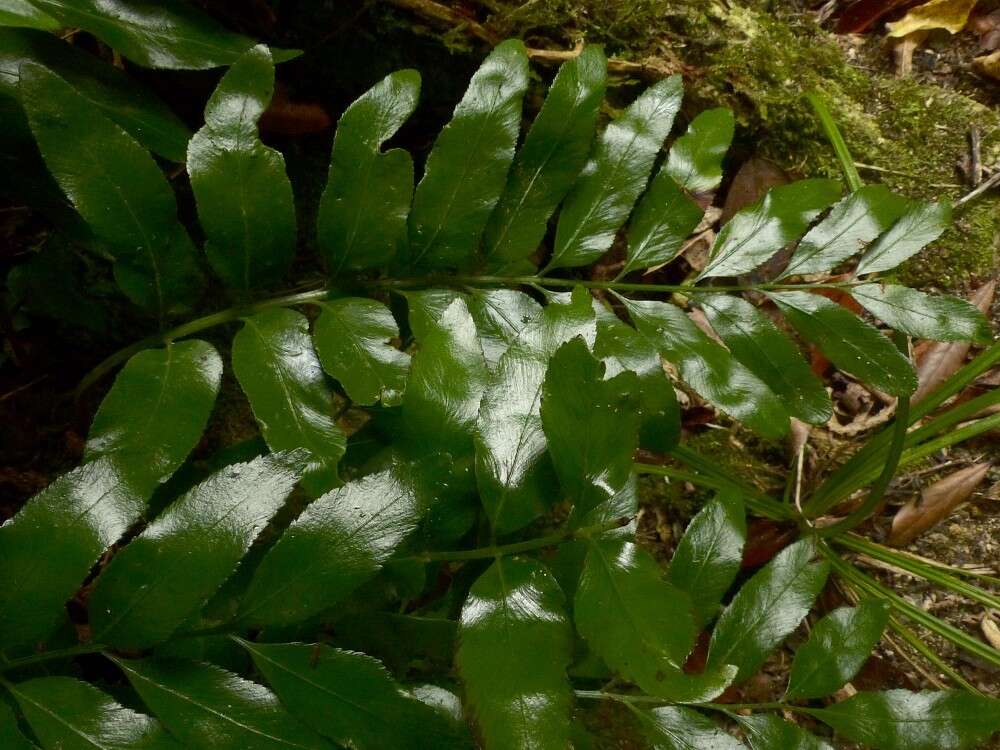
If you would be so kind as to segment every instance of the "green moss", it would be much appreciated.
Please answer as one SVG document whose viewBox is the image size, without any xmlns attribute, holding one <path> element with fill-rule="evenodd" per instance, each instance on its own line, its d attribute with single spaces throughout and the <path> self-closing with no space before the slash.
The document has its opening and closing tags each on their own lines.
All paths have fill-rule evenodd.
<svg viewBox="0 0 1000 750">
<path fill-rule="evenodd" d="M 763 440 L 747 430 L 709 429 L 686 438 L 683 445 L 712 460 L 729 475 L 748 479 L 764 491 L 780 494 L 785 481 L 785 475 L 779 467 L 786 464 L 783 443 Z"/>
<path fill-rule="evenodd" d="M 881 169 L 862 169 L 864 179 L 884 182 L 893 189 L 915 198 L 955 200 L 966 188 L 957 185 L 956 163 L 968 152 L 968 129 L 974 124 L 982 134 L 984 163 L 994 163 L 1000 156 L 1000 118 L 995 112 L 964 95 L 909 80 L 860 70 L 850 65 L 836 39 L 802 17 L 782 18 L 738 8 L 716 15 L 718 34 L 737 31 L 743 36 L 715 52 L 708 52 L 701 63 L 709 72 L 695 94 L 714 104 L 721 100 L 734 102 L 755 150 L 795 174 L 839 176 L 840 170 L 802 94 L 814 89 L 823 93 L 838 121 L 856 161 Z M 958 214 L 955 224 L 938 243 L 900 269 L 903 281 L 918 286 L 959 287 L 995 271 L 997 264 L 997 236 L 1000 229 L 1000 196 L 985 196 Z"/>
<path fill-rule="evenodd" d="M 691 112 L 726 104 L 734 110 L 741 126 L 736 149 L 768 157 L 795 176 L 841 176 L 839 167 L 803 94 L 815 88 L 825 96 L 857 161 L 880 169 L 861 169 L 864 180 L 884 182 L 893 189 L 916 198 L 955 200 L 966 188 L 957 185 L 956 163 L 967 151 L 967 131 L 974 124 L 982 135 L 984 164 L 1000 160 L 1000 115 L 965 95 L 875 71 L 883 65 L 884 50 L 849 47 L 849 41 L 820 29 L 808 14 L 781 11 L 752 0 L 679 0 L 667 3 L 650 0 L 563 0 L 507 6 L 500 0 L 496 16 L 504 31 L 567 46 L 578 37 L 607 44 L 609 53 L 639 59 L 651 56 L 680 61 L 689 68 L 687 109 Z M 901 279 L 916 286 L 961 287 L 996 271 L 997 261 L 996 239 L 1000 225 L 1000 196 L 985 196 L 958 214 L 955 225 L 933 246 L 901 268 Z"/>
</svg>

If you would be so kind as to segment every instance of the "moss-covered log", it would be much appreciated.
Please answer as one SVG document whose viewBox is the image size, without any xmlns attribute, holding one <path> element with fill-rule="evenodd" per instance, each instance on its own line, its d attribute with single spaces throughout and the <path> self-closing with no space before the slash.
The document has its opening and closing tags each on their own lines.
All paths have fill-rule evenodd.
<svg viewBox="0 0 1000 750">
<path fill-rule="evenodd" d="M 748 0 L 553 0 L 538 1 L 483 0 L 476 20 L 490 35 L 524 37 L 531 45 L 568 48 L 581 39 L 605 44 L 609 55 L 648 64 L 648 70 L 675 69 L 686 73 L 690 112 L 724 104 L 734 109 L 742 126 L 739 144 L 744 154 L 755 153 L 770 159 L 795 176 L 839 175 L 838 167 L 803 94 L 814 89 L 825 95 L 858 162 L 877 169 L 862 168 L 863 176 L 915 197 L 955 199 L 968 190 L 956 167 L 967 152 L 969 128 L 975 125 L 982 138 L 982 161 L 988 165 L 1000 162 L 1000 114 L 961 92 L 894 76 L 883 62 L 872 57 L 889 54 L 869 43 L 860 47 L 819 27 L 810 13 L 788 10 L 794 3 L 771 3 Z M 957 212 L 955 225 L 932 249 L 901 269 L 903 280 L 914 285 L 957 289 L 996 271 L 1000 196 L 995 190 Z M 478 43 L 460 23 L 442 34 L 446 44 L 469 51 Z"/>
</svg>

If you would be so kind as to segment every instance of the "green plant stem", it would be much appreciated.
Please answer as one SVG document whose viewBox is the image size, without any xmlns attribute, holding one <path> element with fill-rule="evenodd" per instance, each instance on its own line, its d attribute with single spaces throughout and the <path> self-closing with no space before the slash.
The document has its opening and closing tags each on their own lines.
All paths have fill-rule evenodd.
<svg viewBox="0 0 1000 750">
<path fill-rule="evenodd" d="M 1000 668 L 1000 652 L 957 628 L 928 613 L 905 599 L 892 590 L 840 558 L 826 543 L 819 545 L 820 551 L 830 562 L 834 570 L 842 577 L 860 589 L 889 603 L 895 610 L 908 619 L 919 624 L 968 652 Z"/>
<path fill-rule="evenodd" d="M 863 186 L 863 182 L 843 137 L 825 102 L 817 92 L 811 92 L 807 94 L 807 98 L 816 113 L 824 132 L 832 146 L 849 187 L 852 192 Z"/>
<path fill-rule="evenodd" d="M 149 348 L 157 347 L 216 326 L 232 322 L 244 317 L 275 307 L 287 307 L 320 301 L 327 298 L 334 290 L 325 287 L 319 289 L 274 297 L 252 304 L 235 306 L 189 321 L 162 333 L 155 334 L 140 340 L 112 354 L 87 373 L 78 386 L 75 394 L 77 399 L 88 389 L 108 373 L 122 364 L 139 352 Z"/>
<path fill-rule="evenodd" d="M 662 705 L 668 705 L 670 702 L 664 699 L 646 695 L 629 695 L 607 692 L 599 690 L 574 690 L 574 693 L 577 698 L 585 700 L 610 700 L 625 703 L 636 703 Z"/>
<path fill-rule="evenodd" d="M 565 279 L 536 276 L 484 276 L 466 275 L 373 280 L 367 284 L 374 288 L 393 289 L 419 288 L 438 285 L 519 287 L 523 286 L 569 288 L 580 286 L 591 289 L 660 293 L 710 294 L 760 290 L 799 290 L 848 287 L 861 282 L 843 282 L 832 284 L 774 284 L 697 287 L 690 285 L 668 285 L 633 283 L 613 281 Z M 288 307 L 319 302 L 340 291 L 339 288 L 323 287 L 314 290 L 278 296 L 250 304 L 233 306 L 187 322 L 166 331 L 142 339 L 112 354 L 92 369 L 82 380 L 76 390 L 77 399 L 95 383 L 140 351 L 166 344 L 172 341 L 276 307 Z"/>
<path fill-rule="evenodd" d="M 899 467 L 908 466 L 940 451 L 993 430 L 1000 429 L 1000 414 L 994 414 L 988 417 L 984 417 L 962 427 L 930 440 L 917 443 L 918 429 L 908 435 L 904 445 L 906 449 L 899 461 Z M 804 509 L 809 517 L 815 517 L 876 479 L 880 473 L 879 464 L 881 455 L 868 456 L 868 460 L 852 467 L 850 473 L 839 482 L 835 493 L 826 494 L 816 504 L 821 510 L 817 512 L 813 507 L 808 506 Z M 848 467 L 849 462 L 840 469 Z"/>
<path fill-rule="evenodd" d="M 542 537 L 504 545 L 493 545 L 474 549 L 437 552 L 428 552 L 402 559 L 413 559 L 421 562 L 444 561 L 456 561 L 494 558 L 526 552 L 553 546 L 576 539 L 585 539 L 595 535 L 627 525 L 631 519 L 624 516 L 613 521 L 573 530 L 566 530 Z"/>
<path fill-rule="evenodd" d="M 865 485 L 886 460 L 889 443 L 894 431 L 890 428 L 871 439 L 863 448 L 831 475 L 804 506 L 804 511 L 811 517 L 821 515 L 834 505 Z M 908 433 L 904 441 L 904 448 L 911 449 L 961 422 L 969 420 L 987 407 L 1000 403 L 1000 389 L 986 393 L 950 409 L 921 427 Z M 912 425 L 915 421 L 913 413 L 924 405 L 923 401 L 916 407 L 912 408 L 908 422 Z"/>
<path fill-rule="evenodd" d="M 1000 341 L 996 341 L 987 348 L 914 406 L 911 412 L 911 421 L 915 422 L 928 415 L 948 399 L 957 394 L 976 379 L 1000 362 Z"/>
<path fill-rule="evenodd" d="M 946 662 L 925 642 L 914 632 L 894 616 L 890 616 L 889 625 L 904 641 L 941 671 L 946 676 L 956 684 L 975 694 L 981 694 L 979 690 Z"/>
<path fill-rule="evenodd" d="M 780 702 L 742 703 L 722 704 L 709 702 L 701 703 L 682 703 L 648 695 L 634 695 L 615 693 L 598 690 L 574 690 L 574 694 L 578 699 L 587 700 L 609 700 L 618 702 L 628 705 L 677 705 L 688 706 L 731 713 L 738 710 L 782 710 L 803 711 L 802 707 Z"/>
<path fill-rule="evenodd" d="M 989 607 L 1000 610 L 1000 597 L 976 586 L 956 578 L 947 571 L 919 561 L 893 550 L 853 534 L 846 534 L 833 540 L 835 544 L 846 549 L 866 555 L 899 568 L 913 575 L 952 591 Z M 991 582 L 997 582 L 995 578 Z"/>
<path fill-rule="evenodd" d="M 81 644 L 76 646 L 41 653 L 26 657 L 10 660 L 0 664 L 0 672 L 7 672 L 45 662 L 101 652 L 108 647 L 100 644 Z"/>
<path fill-rule="evenodd" d="M 848 288 L 863 282 L 854 281 L 819 284 L 792 284 L 766 283 L 751 285 L 696 286 L 692 284 L 669 285 L 626 282 L 615 280 L 593 280 L 551 277 L 540 275 L 520 276 L 473 275 L 436 276 L 395 279 L 383 279 L 372 281 L 371 285 L 379 288 L 396 289 L 419 288 L 438 285 L 455 286 L 536 286 L 563 288 L 573 288 L 579 286 L 590 289 L 623 291 L 695 294 L 708 294 L 766 290 L 775 291 L 788 290 Z"/>
<path fill-rule="evenodd" d="M 892 564 L 929 580 L 937 580 L 928 575 L 940 574 L 952 581 L 958 580 L 954 576 L 960 576 L 977 579 L 1000 587 L 1000 578 L 950 565 L 918 556 L 903 550 L 890 548 L 853 533 L 847 533 L 831 541 L 846 548 Z M 995 597 L 996 602 L 989 605 L 1000 610 L 1000 598 Z M 947 585 L 942 579 L 942 585 Z"/>
<path fill-rule="evenodd" d="M 766 493 L 749 484 L 733 480 L 709 460 L 692 450 L 683 446 L 677 446 L 670 451 L 673 457 L 696 471 L 688 472 L 674 468 L 652 464 L 638 463 L 634 464 L 634 470 L 641 474 L 652 474 L 690 482 L 713 489 L 735 489 L 742 494 L 748 506 L 758 514 L 775 520 L 791 520 L 794 516 L 790 508 Z"/>
</svg>

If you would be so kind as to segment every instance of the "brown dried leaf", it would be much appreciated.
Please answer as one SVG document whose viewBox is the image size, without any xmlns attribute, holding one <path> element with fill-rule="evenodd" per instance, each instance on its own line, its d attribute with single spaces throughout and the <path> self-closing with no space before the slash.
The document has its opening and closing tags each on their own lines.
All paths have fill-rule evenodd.
<svg viewBox="0 0 1000 750">
<path fill-rule="evenodd" d="M 744 569 L 757 567 L 768 562 L 786 547 L 798 538 L 798 529 L 793 526 L 762 518 L 750 519 L 741 565 Z"/>
<path fill-rule="evenodd" d="M 1000 628 L 989 614 L 984 614 L 981 623 L 981 629 L 986 639 L 995 649 L 1000 650 Z"/>
<path fill-rule="evenodd" d="M 906 504 L 895 514 L 887 544 L 894 546 L 905 546 L 949 515 L 959 504 L 966 500 L 984 479 L 992 464 L 985 461 L 949 475 L 923 490 L 921 497 Z"/>
<path fill-rule="evenodd" d="M 700 308 L 693 308 L 687 314 L 692 321 L 700 329 L 710 338 L 720 345 L 725 346 L 723 341 L 712 327 L 705 314 Z"/>
<path fill-rule="evenodd" d="M 973 68 L 982 74 L 994 79 L 1000 80 L 1000 50 L 987 55 L 973 58 Z"/>
<path fill-rule="evenodd" d="M 700 273 L 707 265 L 711 248 L 715 240 L 716 234 L 713 228 L 709 227 L 686 240 L 677 257 L 683 257 L 693 270 Z M 649 269 L 646 273 L 651 273 L 667 264 L 663 264 L 654 268 Z"/>
<path fill-rule="evenodd" d="M 915 403 L 934 390 L 961 368 L 972 345 L 968 342 L 933 342 L 919 345 L 915 350 L 919 385 L 910 402 Z M 995 280 L 982 285 L 968 297 L 972 303 L 986 315 L 992 305 L 997 284 Z"/>
<path fill-rule="evenodd" d="M 736 174 L 726 196 L 721 219 L 721 225 L 727 223 L 735 213 L 761 199 L 771 188 L 789 183 L 789 179 L 781 168 L 769 161 L 755 156 L 745 161 Z"/>
<path fill-rule="evenodd" d="M 329 129 L 333 123 L 332 119 L 325 109 L 317 104 L 290 100 L 282 87 L 277 86 L 271 103 L 260 119 L 260 127 L 263 132 L 283 136 L 291 137 L 318 133 Z"/>
<path fill-rule="evenodd" d="M 861 33 L 867 31 L 878 21 L 896 9 L 908 4 L 910 0 L 858 0 L 846 8 L 840 15 L 837 25 L 837 32 L 842 34 L 847 33 Z"/>
<path fill-rule="evenodd" d="M 943 28 L 954 34 L 960 32 L 965 26 L 977 0 L 932 0 L 912 9 L 899 21 L 887 24 L 890 37 L 904 37 L 916 31 L 929 30 Z"/>
</svg>

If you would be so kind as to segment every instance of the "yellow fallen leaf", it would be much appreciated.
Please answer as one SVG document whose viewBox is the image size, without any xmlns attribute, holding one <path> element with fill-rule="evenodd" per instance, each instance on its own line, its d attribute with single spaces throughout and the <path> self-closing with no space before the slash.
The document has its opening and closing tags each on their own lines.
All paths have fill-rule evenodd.
<svg viewBox="0 0 1000 750">
<path fill-rule="evenodd" d="M 988 55 L 974 58 L 973 63 L 974 68 L 979 72 L 994 79 L 1000 80 L 1000 50 Z"/>
<path fill-rule="evenodd" d="M 917 31 L 941 28 L 947 29 L 952 34 L 957 33 L 964 28 L 968 20 L 969 15 L 976 4 L 977 0 L 932 0 L 912 9 L 899 21 L 887 24 L 890 37 L 902 37 Z"/>
</svg>

